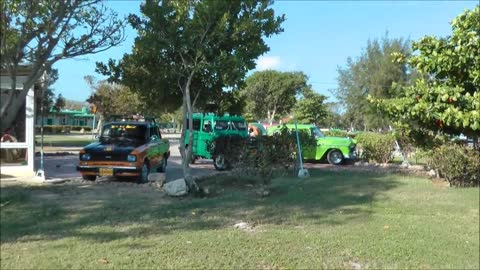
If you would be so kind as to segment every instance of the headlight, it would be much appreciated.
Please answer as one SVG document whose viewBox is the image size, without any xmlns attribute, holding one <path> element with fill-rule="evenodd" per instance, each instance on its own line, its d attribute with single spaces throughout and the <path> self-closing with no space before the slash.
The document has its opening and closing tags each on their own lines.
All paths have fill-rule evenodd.
<svg viewBox="0 0 480 270">
<path fill-rule="evenodd" d="M 138 158 L 134 155 L 128 155 L 127 157 L 127 161 L 130 162 L 135 162 L 137 159 Z"/>
<path fill-rule="evenodd" d="M 87 153 L 85 153 L 81 155 L 80 159 L 83 161 L 87 161 L 91 159 L 91 155 Z"/>
</svg>

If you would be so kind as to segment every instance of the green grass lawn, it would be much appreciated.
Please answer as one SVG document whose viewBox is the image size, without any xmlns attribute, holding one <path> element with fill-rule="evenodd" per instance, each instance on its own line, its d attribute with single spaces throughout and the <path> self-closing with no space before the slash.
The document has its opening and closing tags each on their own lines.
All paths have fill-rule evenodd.
<svg viewBox="0 0 480 270">
<path fill-rule="evenodd" d="M 70 268 L 120 269 L 143 268 L 256 268 L 265 269 L 298 268 L 411 268 L 442 269 L 479 268 L 479 188 L 458 189 L 435 185 L 427 179 L 405 176 L 311 170 L 311 178 L 300 184 L 293 178 L 273 180 L 270 197 L 261 197 L 243 183 L 226 184 L 222 178 L 213 179 L 203 185 L 216 186 L 211 198 L 169 198 L 145 185 L 129 186 L 68 184 L 55 186 L 37 186 L 3 185 L 1 191 L 1 256 L 0 265 L 2 269 L 25 268 L 59 269 Z M 236 230 L 232 225 L 242 220 L 253 225 L 253 231 Z"/>
<path fill-rule="evenodd" d="M 92 138 L 91 134 L 89 135 L 79 135 L 75 134 L 69 135 L 61 134 L 57 134 L 55 135 L 44 135 L 44 146 L 62 147 L 82 147 L 92 142 Z M 36 135 L 35 139 L 37 147 L 38 146 L 40 146 L 41 139 L 41 135 Z"/>
</svg>

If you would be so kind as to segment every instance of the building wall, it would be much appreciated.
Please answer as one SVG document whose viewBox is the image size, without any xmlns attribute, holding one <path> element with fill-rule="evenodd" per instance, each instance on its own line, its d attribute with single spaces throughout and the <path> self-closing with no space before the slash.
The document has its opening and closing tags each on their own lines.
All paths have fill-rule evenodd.
<svg viewBox="0 0 480 270">
<path fill-rule="evenodd" d="M 86 117 L 81 116 L 83 117 L 73 116 L 72 114 L 68 114 L 48 113 L 50 114 L 46 114 L 43 118 L 43 124 L 46 125 L 60 125 L 81 126 L 85 126 L 92 127 L 93 123 L 93 116 L 91 117 L 86 116 Z M 41 125 L 42 120 L 40 116 L 37 116 L 36 123 L 35 121 L 36 126 Z M 98 122 L 96 118 L 95 123 Z"/>
</svg>

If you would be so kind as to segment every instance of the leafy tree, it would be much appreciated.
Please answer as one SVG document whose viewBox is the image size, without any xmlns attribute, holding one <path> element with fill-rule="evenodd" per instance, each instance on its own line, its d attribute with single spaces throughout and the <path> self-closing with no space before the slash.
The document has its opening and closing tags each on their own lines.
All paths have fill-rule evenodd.
<svg viewBox="0 0 480 270">
<path fill-rule="evenodd" d="M 43 107 L 44 112 L 46 113 L 53 107 L 55 99 L 55 95 L 54 90 L 51 86 L 57 81 L 58 77 L 58 69 L 50 69 L 46 71 L 45 81 L 43 85 L 38 85 L 40 84 L 35 85 L 35 93 L 36 107 L 35 105 L 37 115 L 40 115 Z"/>
<path fill-rule="evenodd" d="M 326 96 L 317 93 L 310 88 L 306 88 L 304 91 L 303 98 L 297 101 L 296 105 L 294 110 L 295 116 L 300 123 L 320 125 L 321 121 L 325 119 L 328 114 L 327 109 L 324 103 Z"/>
<path fill-rule="evenodd" d="M 480 130 L 480 5 L 474 9 L 466 11 L 451 22 L 452 30 L 452 35 L 445 38 L 438 38 L 431 36 L 425 36 L 411 46 L 417 54 L 409 56 L 398 53 L 394 55 L 397 62 L 406 63 L 420 71 L 426 77 L 416 80 L 413 86 L 396 86 L 403 95 L 393 99 L 382 99 L 371 96 L 370 100 L 397 123 L 409 126 L 414 130 L 438 132 L 454 135 L 463 134 L 477 138 Z"/>
<path fill-rule="evenodd" d="M 64 108 L 66 103 L 65 98 L 63 98 L 62 94 L 59 94 L 57 97 L 55 102 L 53 106 L 53 110 L 58 112 L 59 111 Z"/>
<path fill-rule="evenodd" d="M 262 39 L 283 31 L 280 27 L 283 17 L 275 17 L 273 9 L 269 8 L 273 1 L 240 0 L 226 1 L 211 0 L 197 1 L 170 1 L 148 0 L 141 6 L 142 16 L 130 15 L 129 19 L 131 26 L 139 32 L 132 53 L 125 55 L 119 63 L 111 59 L 108 64 L 98 64 L 98 71 L 142 94 L 150 104 L 161 104 L 175 109 L 181 105 L 183 109 L 183 119 L 189 119 L 189 127 L 192 127 L 192 112 L 197 102 L 202 103 L 206 97 L 219 97 L 224 87 L 233 87 L 241 84 L 246 73 L 255 66 L 254 60 L 269 49 Z M 181 143 L 180 148 L 183 160 L 183 170 L 186 181 L 193 188 L 197 187 L 192 179 L 188 165 L 191 158 L 193 140 L 190 135 L 188 147 Z M 182 132 L 181 142 L 185 137 L 185 128 Z"/>
<path fill-rule="evenodd" d="M 407 41 L 400 39 L 390 39 L 387 34 L 384 38 L 380 39 L 369 40 L 365 49 L 357 59 L 348 58 L 346 68 L 338 68 L 338 88 L 333 91 L 337 98 L 345 107 L 345 118 L 351 125 L 357 129 L 364 129 L 381 128 L 389 125 L 385 116 L 378 112 L 375 107 L 367 99 L 368 95 L 379 98 L 389 98 L 394 97 L 397 93 L 392 90 L 392 83 L 396 83 L 400 85 L 408 85 L 412 74 L 404 63 L 394 62 L 392 53 L 401 53 L 406 56 L 410 56 L 410 49 Z"/>
<path fill-rule="evenodd" d="M 97 111 L 103 120 L 114 114 L 125 114 L 130 115 L 139 114 L 143 114 L 147 112 L 146 108 L 137 93 L 133 92 L 126 86 L 115 84 L 111 84 L 105 81 L 98 82 L 91 76 L 86 76 L 85 79 L 92 89 L 93 91 L 92 95 L 86 100 L 97 107 Z M 153 110 L 149 110 L 149 112 Z"/>
<path fill-rule="evenodd" d="M 1 131 L 10 126 L 15 117 L 22 106 L 29 89 L 39 80 L 46 71 L 50 70 L 54 63 L 61 60 L 104 51 L 121 43 L 124 39 L 124 21 L 118 19 L 116 14 L 103 5 L 101 0 L 79 0 L 63 1 L 41 0 L 1 0 L 1 26 L 0 37 L 1 43 L 0 54 L 2 70 L 6 70 L 12 81 L 12 90 L 15 88 L 18 73 L 27 66 L 28 74 L 19 95 L 13 95 L 17 91 L 8 91 L 8 95 L 2 102 L 0 110 L 0 116 L 2 120 Z"/>
<path fill-rule="evenodd" d="M 244 110 L 246 103 L 245 99 L 238 90 L 233 90 L 229 91 L 225 91 L 221 92 L 219 97 L 212 99 L 206 103 L 202 111 L 209 112 L 213 112 L 219 114 L 223 114 L 227 113 L 233 115 L 241 115 Z"/>
<path fill-rule="evenodd" d="M 71 100 L 67 100 L 69 99 L 65 100 L 65 109 L 74 110 L 82 110 L 82 108 L 87 106 L 86 102 Z"/>
<path fill-rule="evenodd" d="M 326 111 L 327 113 L 324 119 L 320 120 L 319 126 L 321 127 L 330 128 L 345 129 L 350 128 L 344 119 L 344 115 L 341 110 L 341 104 L 338 102 L 326 102 L 325 105 Z"/>
<path fill-rule="evenodd" d="M 296 99 L 298 95 L 303 94 L 303 92 L 307 87 L 307 76 L 302 72 L 283 72 L 271 70 L 264 71 L 257 71 L 247 78 L 245 87 L 242 91 L 242 94 L 246 97 L 247 103 L 246 112 L 253 115 L 258 119 L 263 119 L 267 118 L 271 124 L 277 115 L 288 114 L 294 107 L 296 103 Z"/>
</svg>

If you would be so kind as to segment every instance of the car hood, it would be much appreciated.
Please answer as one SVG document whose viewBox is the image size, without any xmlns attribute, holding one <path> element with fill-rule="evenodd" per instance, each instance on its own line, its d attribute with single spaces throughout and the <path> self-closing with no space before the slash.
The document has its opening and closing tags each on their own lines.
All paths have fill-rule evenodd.
<svg viewBox="0 0 480 270">
<path fill-rule="evenodd" d="M 136 147 L 136 146 L 131 144 L 129 145 L 122 145 L 107 143 L 96 142 L 88 145 L 84 147 L 85 152 L 90 153 L 99 153 L 108 152 L 123 153 L 128 154 L 133 151 Z"/>
<path fill-rule="evenodd" d="M 328 136 L 326 137 L 320 138 L 317 140 L 323 144 L 326 144 L 338 146 L 349 146 L 353 144 L 356 144 L 356 141 L 348 137 L 332 137 Z"/>
</svg>

